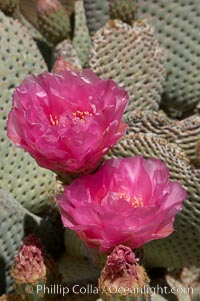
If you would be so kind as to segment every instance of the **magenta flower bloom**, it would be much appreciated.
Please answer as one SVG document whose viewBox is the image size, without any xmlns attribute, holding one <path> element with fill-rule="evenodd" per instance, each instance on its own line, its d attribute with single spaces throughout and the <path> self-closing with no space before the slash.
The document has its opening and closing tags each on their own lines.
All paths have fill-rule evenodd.
<svg viewBox="0 0 200 301">
<path fill-rule="evenodd" d="M 76 231 L 79 237 L 85 241 L 89 247 L 98 247 L 101 252 L 110 252 L 117 245 L 122 244 L 135 249 L 150 241 L 168 236 L 173 230 L 173 224 L 176 214 L 181 210 L 183 200 L 187 197 L 187 193 L 178 182 L 171 182 L 169 179 L 169 171 L 165 164 L 157 159 L 150 159 L 146 160 L 141 156 L 136 156 L 123 159 L 116 159 L 108 160 L 94 175 L 84 175 L 79 178 L 74 180 L 69 186 L 65 187 L 64 194 L 59 196 L 58 199 L 61 209 L 62 219 L 64 226 Z"/>
<path fill-rule="evenodd" d="M 122 120 L 122 116 L 128 101 L 128 96 L 125 90 L 117 86 L 115 82 L 111 80 L 102 80 L 95 75 L 91 70 L 85 70 L 81 73 L 73 71 L 65 71 L 60 74 L 54 74 L 46 72 L 37 76 L 30 76 L 25 79 L 20 86 L 16 88 L 13 98 L 13 106 L 12 110 L 9 114 L 7 125 L 7 133 L 9 138 L 18 146 L 29 152 L 36 160 L 39 166 L 59 172 L 72 173 L 87 172 L 95 168 L 101 159 L 115 143 L 119 140 L 126 130 L 126 126 Z"/>
</svg>

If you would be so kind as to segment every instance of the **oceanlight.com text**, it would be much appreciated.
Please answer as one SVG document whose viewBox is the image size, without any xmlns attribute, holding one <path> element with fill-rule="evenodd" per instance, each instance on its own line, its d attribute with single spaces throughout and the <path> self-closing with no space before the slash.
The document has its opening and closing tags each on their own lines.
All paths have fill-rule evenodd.
<svg viewBox="0 0 200 301">
<path fill-rule="evenodd" d="M 71 287 L 64 286 L 57 284 L 52 285 L 48 286 L 39 284 L 35 286 L 27 285 L 25 289 L 26 293 L 31 294 L 35 293 L 45 295 L 58 295 L 65 296 L 69 294 L 82 295 L 87 295 L 85 294 L 92 295 L 90 294 L 99 295 L 99 290 L 97 286 L 90 284 L 83 286 L 76 284 Z M 166 286 L 162 287 L 158 285 L 154 287 L 147 286 L 143 288 L 134 288 L 122 287 L 118 287 L 114 284 L 109 287 L 105 287 L 102 289 L 104 292 L 108 292 L 112 294 L 125 294 L 129 295 L 148 294 L 153 295 L 158 294 L 165 295 L 169 294 L 182 295 L 193 295 L 193 287 L 171 287 L 171 288 Z"/>
</svg>

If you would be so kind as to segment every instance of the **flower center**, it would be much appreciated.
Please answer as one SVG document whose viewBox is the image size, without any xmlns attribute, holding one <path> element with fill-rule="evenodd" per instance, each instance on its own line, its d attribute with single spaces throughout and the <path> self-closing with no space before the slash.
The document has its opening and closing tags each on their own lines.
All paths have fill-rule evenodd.
<svg viewBox="0 0 200 301">
<path fill-rule="evenodd" d="M 74 123 L 76 123 L 76 119 L 79 118 L 80 121 L 84 123 L 86 122 L 85 117 L 88 116 L 93 116 L 93 114 L 88 112 L 88 111 L 83 112 L 78 110 L 77 111 L 72 113 L 74 117 L 73 119 Z"/>
<path fill-rule="evenodd" d="M 77 111 L 72 113 L 73 117 L 73 121 L 76 125 L 76 119 L 78 118 L 81 122 L 85 123 L 86 122 L 86 118 L 84 117 L 89 116 L 93 116 L 93 114 L 88 112 L 89 111 L 84 111 L 84 112 L 77 110 Z M 49 114 L 49 116 L 50 122 L 52 126 L 55 126 L 59 124 L 59 120 L 58 116 L 54 116 L 51 114 Z"/>
<path fill-rule="evenodd" d="M 142 198 L 143 197 L 129 196 L 124 193 L 119 193 L 119 198 L 122 199 L 126 200 L 126 201 L 131 203 L 133 207 L 142 207 L 144 206 Z"/>
<path fill-rule="evenodd" d="M 51 113 L 49 116 L 50 120 L 50 122 L 53 126 L 58 125 L 59 121 L 57 116 L 55 116 L 53 117 Z"/>
</svg>

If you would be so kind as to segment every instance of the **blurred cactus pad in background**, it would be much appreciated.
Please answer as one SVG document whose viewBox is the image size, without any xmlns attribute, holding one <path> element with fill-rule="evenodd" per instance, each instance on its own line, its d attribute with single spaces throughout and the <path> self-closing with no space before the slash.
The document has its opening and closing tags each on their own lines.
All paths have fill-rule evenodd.
<svg viewBox="0 0 200 301">
<path fill-rule="evenodd" d="M 0 300 L 33 300 L 98 300 L 99 295 L 70 294 L 63 298 L 54 295 L 52 299 L 41 296 L 23 296 L 24 284 L 16 282 L 17 272 L 13 280 L 11 269 L 22 252 L 24 239 L 30 234 L 39 237 L 31 240 L 35 242 L 39 261 L 48 263 L 37 283 L 50 284 L 62 283 L 63 286 L 71 287 L 76 283 L 83 285 L 90 284 L 97 285 L 100 270 L 93 263 L 95 257 L 81 239 L 71 230 L 63 228 L 56 195 L 63 192 L 62 175 L 40 167 L 29 154 L 12 143 L 7 136 L 6 129 L 7 118 L 12 106 L 12 97 L 15 89 L 30 74 L 37 75 L 46 71 L 56 73 L 56 68 L 64 68 L 81 72 L 85 68 L 90 69 L 103 80 L 111 79 L 128 93 L 129 101 L 122 119 L 127 125 L 126 133 L 106 154 L 105 159 L 127 157 L 141 155 L 146 159 L 157 158 L 166 164 L 170 172 L 170 180 L 179 182 L 189 195 L 183 204 L 183 210 L 177 215 L 174 225 L 175 230 L 170 236 L 148 243 L 138 250 L 139 256 L 150 277 L 150 286 L 165 285 L 169 287 L 193 288 L 193 294 L 184 295 L 176 294 L 154 296 L 152 300 L 193 301 L 200 300 L 200 32 L 200 0 L 38 0 L 0 0 L 0 151 L 0 296 Z M 113 296 L 106 300 L 150 300 L 146 297 L 135 299 L 122 299 Z M 30 252 L 37 270 L 37 263 L 34 258 L 34 247 Z M 74 115 L 84 123 L 86 111 L 83 116 Z M 59 57 L 61 64 L 53 67 Z M 68 63 L 63 67 L 61 57 Z M 31 266 L 31 257 L 25 261 Z M 33 270 L 26 268 L 27 273 Z M 37 284 L 32 277 L 32 283 Z"/>
</svg>

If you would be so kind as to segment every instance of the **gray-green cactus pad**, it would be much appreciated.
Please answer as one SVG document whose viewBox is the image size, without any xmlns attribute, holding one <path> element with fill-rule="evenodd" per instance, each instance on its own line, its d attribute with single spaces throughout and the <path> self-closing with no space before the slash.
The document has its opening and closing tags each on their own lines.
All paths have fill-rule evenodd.
<svg viewBox="0 0 200 301">
<path fill-rule="evenodd" d="M 0 222 L 1 226 L 0 231 L 0 296 L 5 290 L 8 292 L 12 291 L 12 280 L 10 276 L 10 271 L 13 261 L 14 257 L 17 253 L 22 244 L 23 239 L 27 230 L 31 228 L 36 222 L 37 226 L 40 220 L 40 219 L 32 215 L 27 211 L 18 203 L 10 196 L 4 191 L 0 190 L 0 206 L 1 210 L 0 217 Z"/>
<path fill-rule="evenodd" d="M 189 1 L 185 0 L 176 1 L 172 0 L 167 1 L 163 0 L 138 0 L 138 10 L 137 19 L 147 19 L 154 29 L 156 37 L 162 46 L 166 49 L 167 57 L 167 79 L 165 84 L 162 104 L 169 112 L 181 115 L 183 112 L 194 109 L 200 98 L 200 56 L 199 51 L 200 43 L 199 26 L 200 6 L 198 1 L 196 0 Z M 91 29 L 93 34 L 106 23 L 109 18 L 109 14 L 108 1 L 104 0 L 100 1 L 101 5 L 97 5 L 98 1 L 92 0 L 84 0 L 88 25 Z M 97 22 L 98 16 L 102 22 Z"/>
<path fill-rule="evenodd" d="M 85 13 L 83 5 L 83 0 L 77 0 L 75 4 L 75 22 L 74 35 L 72 43 L 80 59 L 82 66 L 88 66 L 89 58 L 89 50 L 91 46 L 91 40 L 86 23 Z"/>
<path fill-rule="evenodd" d="M 1 224 L 0 231 L 0 295 L 5 292 L 11 292 L 13 288 L 12 287 L 12 281 L 10 275 L 10 269 L 13 263 L 14 256 L 17 255 L 19 248 L 22 246 L 24 237 L 30 233 L 34 233 L 40 237 L 42 241 L 48 252 L 52 253 L 54 255 L 58 255 L 62 248 L 62 234 L 57 227 L 54 227 L 52 223 L 47 220 L 44 220 L 32 214 L 23 207 L 8 194 L 4 191 L 0 189 L 0 226 Z"/>
<path fill-rule="evenodd" d="M 85 283 L 86 284 L 90 282 L 97 282 L 98 277 L 100 272 L 86 259 L 82 259 L 75 257 L 67 255 L 69 254 L 64 254 L 60 260 L 59 261 L 59 269 L 63 276 L 63 282 L 69 285 Z"/>
<path fill-rule="evenodd" d="M 167 51 L 167 72 L 168 76 L 165 85 L 163 100 L 163 104 L 168 109 L 174 109 L 183 112 L 194 108 L 200 97 L 200 54 L 199 50 L 200 44 L 199 26 L 200 8 L 199 1 L 193 0 L 192 1 L 184 0 L 177 1 L 171 0 L 166 1 L 164 0 L 139 0 L 138 11 L 138 17 L 147 19 L 150 24 L 154 27 L 156 36 L 161 44 Z"/>
<path fill-rule="evenodd" d="M 37 166 L 36 162 L 26 153 L 11 143 L 7 137 L 6 132 L 6 123 L 7 117 L 12 105 L 12 95 L 15 86 L 19 85 L 22 80 L 30 73 L 39 73 L 46 70 L 46 66 L 34 42 L 29 35 L 24 27 L 20 25 L 19 21 L 11 19 L 0 13 L 0 41 L 3 46 L 1 49 L 0 60 L 0 125 L 1 133 L 0 156 L 0 188 L 10 192 L 16 200 L 29 210 L 35 213 L 40 212 L 44 206 L 46 206 L 55 188 L 56 183 L 55 182 L 53 173 Z"/>
<path fill-rule="evenodd" d="M 178 146 L 177 144 L 170 143 L 166 140 L 154 134 L 137 134 L 129 132 L 110 152 L 110 156 L 121 157 L 126 157 L 141 154 L 146 158 L 154 157 L 159 158 L 166 163 L 170 170 L 171 179 L 179 181 L 185 188 L 188 192 L 188 198 L 184 203 L 184 209 L 177 215 L 175 223 L 175 232 L 167 238 L 154 241 L 146 245 L 144 249 L 145 253 L 145 261 L 148 266 L 157 267 L 181 267 L 200 264 L 200 227 L 199 223 L 200 213 L 200 205 L 199 201 L 200 197 L 200 170 L 195 170 L 189 165 L 189 161 L 182 150 Z"/>
<path fill-rule="evenodd" d="M 80 258 L 86 258 L 90 259 L 90 254 L 88 248 L 84 242 L 77 236 L 76 232 L 69 229 L 65 228 L 64 240 L 65 244 L 66 252 L 69 256 Z"/>
<path fill-rule="evenodd" d="M 71 42 L 69 39 L 67 39 L 57 44 L 58 45 L 54 48 L 53 55 L 53 65 L 57 59 L 60 55 L 67 61 L 79 69 L 81 69 L 81 63 L 76 51 Z"/>
<path fill-rule="evenodd" d="M 137 133 L 150 133 L 158 135 L 159 137 L 167 139 L 170 142 L 174 142 L 184 151 L 186 155 L 190 158 L 191 162 L 196 162 L 196 147 L 197 143 L 200 139 L 200 116 L 196 114 L 184 119 L 180 121 L 170 120 L 165 114 L 161 112 L 157 112 L 143 111 L 136 110 L 125 117 L 125 122 L 129 125 L 128 132 Z"/>
<path fill-rule="evenodd" d="M 152 28 L 145 22 L 134 22 L 133 26 L 131 26 L 118 20 L 113 20 L 108 22 L 105 26 L 98 31 L 93 38 L 90 56 L 90 66 L 98 75 L 105 79 L 109 78 L 115 80 L 118 84 L 126 89 L 129 94 L 129 103 L 127 111 L 131 111 L 137 108 L 141 109 L 158 110 L 166 74 L 165 69 L 165 57 L 163 49 L 158 44 L 154 36 Z"/>
<path fill-rule="evenodd" d="M 93 36 L 98 29 L 105 25 L 105 24 L 109 19 L 109 6 L 108 1 L 104 0 L 84 0 L 84 4 L 86 17 L 87 21 L 88 28 L 91 36 Z"/>
</svg>

